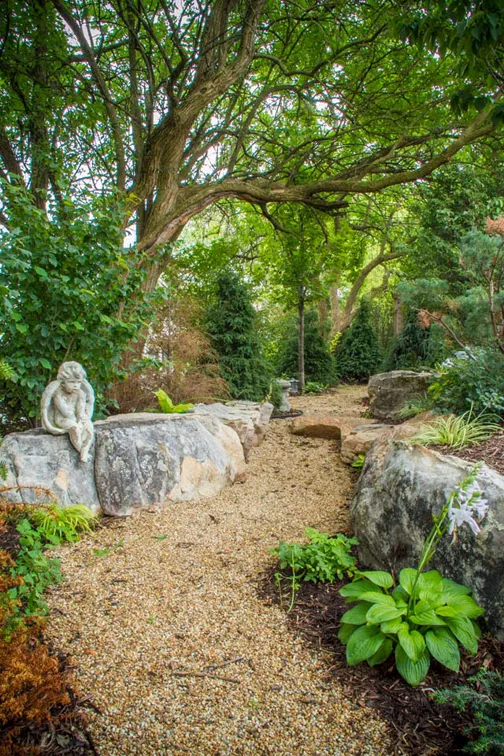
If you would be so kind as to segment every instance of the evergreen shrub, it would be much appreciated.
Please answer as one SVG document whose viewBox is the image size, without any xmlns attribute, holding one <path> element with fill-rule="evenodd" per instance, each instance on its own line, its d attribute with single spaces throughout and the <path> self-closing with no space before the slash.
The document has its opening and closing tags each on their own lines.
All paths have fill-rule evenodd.
<svg viewBox="0 0 504 756">
<path fill-rule="evenodd" d="M 222 378 L 227 382 L 232 397 L 236 399 L 258 401 L 262 400 L 268 392 L 271 381 L 271 374 L 268 363 L 263 356 L 257 333 L 257 316 L 253 306 L 249 290 L 234 271 L 228 269 L 219 273 L 216 279 L 215 299 L 207 313 L 207 329 L 212 341 L 212 346 L 218 354 Z"/>
<path fill-rule="evenodd" d="M 380 371 L 381 365 L 381 351 L 376 333 L 371 323 L 371 311 L 369 302 L 363 299 L 356 315 L 351 325 L 343 334 L 336 347 L 336 368 L 338 377 L 345 380 L 364 382 L 372 375 Z"/>
<path fill-rule="evenodd" d="M 324 385 L 336 383 L 336 376 L 334 359 L 330 352 L 327 340 L 323 337 L 316 311 L 308 310 L 305 314 L 304 344 L 305 360 L 305 382 L 312 382 Z M 278 374 L 299 379 L 298 362 L 298 324 L 293 317 L 288 324 L 288 334 L 280 348 L 277 369 Z"/>
</svg>

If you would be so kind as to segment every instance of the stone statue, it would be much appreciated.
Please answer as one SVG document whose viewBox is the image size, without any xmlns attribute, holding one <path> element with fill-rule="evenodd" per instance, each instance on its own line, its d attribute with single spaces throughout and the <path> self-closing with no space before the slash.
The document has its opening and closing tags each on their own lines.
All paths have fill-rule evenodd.
<svg viewBox="0 0 504 756">
<path fill-rule="evenodd" d="M 86 377 L 86 371 L 77 361 L 63 362 L 58 371 L 57 380 L 50 383 L 44 391 L 41 401 L 41 416 L 43 428 L 51 434 L 60 435 L 67 433 L 73 446 L 80 454 L 80 461 L 85 462 L 89 461 L 89 451 L 94 438 L 94 428 L 91 420 L 94 406 L 94 392 Z"/>
</svg>

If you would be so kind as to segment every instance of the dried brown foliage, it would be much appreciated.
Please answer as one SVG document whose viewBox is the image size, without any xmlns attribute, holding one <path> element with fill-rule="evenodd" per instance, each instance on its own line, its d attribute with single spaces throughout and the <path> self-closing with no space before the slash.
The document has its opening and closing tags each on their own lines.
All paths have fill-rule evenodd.
<svg viewBox="0 0 504 756">
<path fill-rule="evenodd" d="M 152 328 L 146 346 L 146 353 L 166 364 L 162 369 L 149 368 L 132 376 L 124 382 L 115 386 L 109 397 L 118 402 L 121 412 L 139 411 L 158 407 L 153 392 L 161 387 L 175 403 L 188 402 L 203 402 L 230 397 L 226 382 L 220 377 L 218 359 L 211 346 L 209 337 L 204 333 L 201 324 L 201 309 L 194 299 L 187 297 L 172 297 L 157 314 L 156 322 Z"/>
<path fill-rule="evenodd" d="M 485 231 L 488 235 L 497 235 L 504 236 L 504 216 L 498 216 L 495 220 L 487 216 Z"/>
</svg>

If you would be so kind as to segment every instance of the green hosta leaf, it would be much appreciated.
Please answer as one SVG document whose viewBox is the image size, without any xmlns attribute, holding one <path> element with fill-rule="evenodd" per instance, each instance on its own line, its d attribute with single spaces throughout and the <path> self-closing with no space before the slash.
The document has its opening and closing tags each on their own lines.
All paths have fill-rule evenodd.
<svg viewBox="0 0 504 756">
<path fill-rule="evenodd" d="M 409 617 L 410 621 L 416 624 L 421 625 L 426 625 L 443 626 L 447 624 L 442 618 L 438 616 L 433 609 L 429 609 L 422 612 L 418 613 L 417 612 Z"/>
<path fill-rule="evenodd" d="M 397 617 L 397 618 L 381 623 L 380 628 L 383 633 L 388 634 L 396 634 L 398 630 L 402 623 L 402 616 Z"/>
<path fill-rule="evenodd" d="M 405 613 L 406 609 L 399 609 L 394 605 L 391 606 L 382 604 L 373 604 L 367 613 L 366 618 L 367 622 L 373 624 L 379 624 L 383 622 L 396 619 Z"/>
<path fill-rule="evenodd" d="M 356 625 L 346 624 L 342 624 L 338 632 L 338 638 L 343 645 L 346 645 L 349 639 L 352 634 L 356 629 Z"/>
<path fill-rule="evenodd" d="M 387 589 L 392 587 L 394 583 L 393 577 L 387 572 L 383 571 L 368 571 L 364 572 L 359 572 L 359 575 L 365 577 L 373 583 L 379 586 Z"/>
<path fill-rule="evenodd" d="M 391 607 L 396 608 L 396 605 L 393 598 L 390 595 L 374 591 L 367 591 L 362 594 L 362 599 L 372 603 L 386 605 Z"/>
<path fill-rule="evenodd" d="M 423 654 L 425 647 L 425 641 L 423 636 L 416 629 L 410 632 L 409 625 L 403 622 L 397 633 L 400 644 L 409 658 L 414 662 L 417 662 Z"/>
<path fill-rule="evenodd" d="M 384 662 L 388 658 L 389 658 L 393 650 L 393 644 L 390 639 L 386 639 L 375 654 L 367 659 L 367 663 L 371 666 L 376 666 Z"/>
<path fill-rule="evenodd" d="M 454 607 L 450 606 L 440 606 L 435 610 L 437 615 L 445 617 L 456 617 L 461 614 Z"/>
<path fill-rule="evenodd" d="M 473 655 L 477 652 L 478 643 L 471 620 L 461 615 L 460 616 L 451 618 L 449 617 L 446 618 L 446 623 L 452 632 L 462 645 Z"/>
<path fill-rule="evenodd" d="M 423 589 L 433 591 L 439 593 L 443 590 L 442 578 L 441 574 L 436 570 L 431 570 L 420 575 L 418 583 L 420 589 Z"/>
<path fill-rule="evenodd" d="M 373 591 L 375 587 L 370 581 L 366 580 L 358 580 L 344 586 L 339 590 L 339 594 L 344 597 L 350 598 L 353 600 L 358 600 L 364 592 L 368 591 Z"/>
<path fill-rule="evenodd" d="M 482 631 L 474 620 L 471 620 L 471 624 L 473 629 L 474 635 L 475 633 L 476 638 L 480 638 L 482 634 Z"/>
<path fill-rule="evenodd" d="M 444 600 L 441 591 L 437 592 L 429 589 L 421 589 L 418 595 L 420 600 L 424 602 L 428 608 L 432 608 L 434 609 L 444 603 Z"/>
<path fill-rule="evenodd" d="M 373 656 L 378 650 L 385 639 L 384 635 L 378 628 L 371 626 L 364 626 L 356 629 L 349 638 L 346 648 L 346 654 L 347 662 L 351 667 Z"/>
<path fill-rule="evenodd" d="M 341 623 L 346 623 L 352 625 L 361 625 L 366 623 L 366 615 L 369 609 L 374 605 L 368 602 L 363 602 L 358 602 L 358 604 L 344 614 L 341 618 Z"/>
<path fill-rule="evenodd" d="M 418 661 L 414 662 L 409 658 L 400 644 L 397 644 L 395 652 L 396 667 L 403 678 L 412 686 L 418 686 L 426 677 L 430 664 L 430 655 L 426 648 Z"/>
<path fill-rule="evenodd" d="M 463 585 L 446 578 L 443 578 L 442 581 L 443 591 L 444 593 L 460 595 L 466 595 L 471 593 L 471 589 L 470 589 Z"/>
<path fill-rule="evenodd" d="M 417 571 L 412 568 L 405 568 L 400 571 L 399 576 L 399 582 L 402 588 L 410 595 L 416 577 Z"/>
<path fill-rule="evenodd" d="M 406 602 L 407 603 L 409 599 L 409 595 L 405 589 L 401 585 L 397 585 L 394 589 L 391 594 L 397 604 Z"/>
<path fill-rule="evenodd" d="M 427 631 L 425 638 L 426 644 L 429 651 L 434 658 L 449 669 L 458 672 L 460 663 L 460 655 L 457 641 L 449 629 L 445 628 L 434 628 L 436 629 Z"/>
<path fill-rule="evenodd" d="M 449 595 L 446 599 L 446 603 L 458 611 L 459 613 L 471 618 L 479 617 L 484 613 L 484 609 L 478 605 L 474 599 L 467 595 L 460 594 L 458 595 Z"/>
</svg>

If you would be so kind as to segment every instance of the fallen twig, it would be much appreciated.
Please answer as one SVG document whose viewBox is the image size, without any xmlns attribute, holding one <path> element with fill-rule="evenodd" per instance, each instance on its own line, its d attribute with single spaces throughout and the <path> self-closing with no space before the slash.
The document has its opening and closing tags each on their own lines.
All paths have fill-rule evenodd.
<svg viewBox="0 0 504 756">
<path fill-rule="evenodd" d="M 204 678 L 217 679 L 228 682 L 238 684 L 242 681 L 235 678 L 226 677 L 219 675 L 215 675 L 210 673 L 200 672 L 172 672 L 171 676 L 182 677 L 191 677 Z"/>
</svg>

